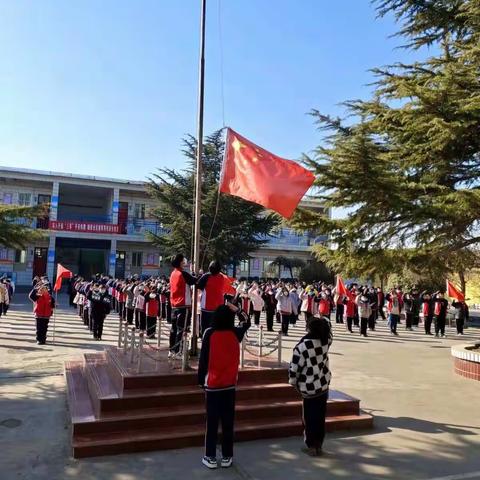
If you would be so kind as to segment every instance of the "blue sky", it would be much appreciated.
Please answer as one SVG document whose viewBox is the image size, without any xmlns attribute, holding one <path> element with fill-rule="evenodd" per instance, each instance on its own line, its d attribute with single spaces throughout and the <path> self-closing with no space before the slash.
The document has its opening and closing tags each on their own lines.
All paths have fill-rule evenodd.
<svg viewBox="0 0 480 480">
<path fill-rule="evenodd" d="M 158 166 L 181 167 L 184 161 L 180 152 L 182 136 L 196 130 L 199 0 L 0 0 L 0 164 L 4 165 L 142 180 Z M 395 49 L 400 40 L 387 38 L 397 29 L 392 19 L 375 19 L 374 9 L 368 0 L 208 0 L 207 25 L 205 132 L 222 127 L 220 44 L 223 48 L 225 123 L 278 155 L 296 159 L 319 143 L 320 137 L 307 113 L 312 107 L 333 115 L 341 113 L 338 103 L 346 99 L 366 97 L 372 77 L 367 69 L 396 61 L 411 60 L 411 53 Z"/>
</svg>

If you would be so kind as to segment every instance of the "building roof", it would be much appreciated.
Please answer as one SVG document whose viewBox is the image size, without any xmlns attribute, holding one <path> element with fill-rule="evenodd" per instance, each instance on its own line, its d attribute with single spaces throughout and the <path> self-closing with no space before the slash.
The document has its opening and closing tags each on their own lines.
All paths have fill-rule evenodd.
<svg viewBox="0 0 480 480">
<path fill-rule="evenodd" d="M 110 183 L 130 185 L 141 187 L 145 186 L 146 182 L 135 180 L 119 179 L 106 177 L 102 177 L 90 175 L 85 175 L 61 172 L 21 168 L 0 166 L 0 173 L 4 172 L 12 174 L 22 174 L 26 177 L 30 176 L 34 178 L 43 177 L 51 177 L 62 178 L 72 180 L 86 180 Z"/>
</svg>

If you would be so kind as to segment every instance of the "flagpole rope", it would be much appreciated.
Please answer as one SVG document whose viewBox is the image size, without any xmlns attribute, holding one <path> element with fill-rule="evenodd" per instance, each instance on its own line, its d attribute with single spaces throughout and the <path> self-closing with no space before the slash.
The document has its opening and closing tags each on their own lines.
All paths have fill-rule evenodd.
<svg viewBox="0 0 480 480">
<path fill-rule="evenodd" d="M 218 25 L 219 45 L 220 67 L 220 82 L 221 86 L 220 91 L 221 97 L 222 123 L 224 129 L 226 125 L 225 120 L 225 107 L 224 84 L 224 66 L 223 43 L 222 18 L 222 0 L 218 0 Z"/>
<path fill-rule="evenodd" d="M 218 20 L 219 49 L 220 78 L 221 112 L 222 110 L 222 129 L 226 129 L 225 116 L 225 106 L 224 83 L 224 65 L 223 42 L 222 17 L 222 0 L 218 0 L 217 6 Z M 218 216 L 221 195 L 220 188 L 220 180 L 217 189 L 217 195 L 215 211 L 213 219 L 203 252 L 202 260 L 200 265 L 204 265 L 206 256 L 213 232 L 214 227 Z"/>
</svg>

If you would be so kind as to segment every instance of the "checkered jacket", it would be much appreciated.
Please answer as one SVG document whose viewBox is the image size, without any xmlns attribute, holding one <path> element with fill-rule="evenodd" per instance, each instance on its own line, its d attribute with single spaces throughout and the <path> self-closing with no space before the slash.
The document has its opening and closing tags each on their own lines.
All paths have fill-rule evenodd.
<svg viewBox="0 0 480 480">
<path fill-rule="evenodd" d="M 301 339 L 294 349 L 292 358 L 289 369 L 289 383 L 296 387 L 303 397 L 312 397 L 317 396 L 328 390 L 331 378 L 331 373 L 329 367 L 328 351 L 332 341 L 330 337 L 328 344 L 322 345 L 321 339 L 311 338 L 307 335 Z"/>
</svg>

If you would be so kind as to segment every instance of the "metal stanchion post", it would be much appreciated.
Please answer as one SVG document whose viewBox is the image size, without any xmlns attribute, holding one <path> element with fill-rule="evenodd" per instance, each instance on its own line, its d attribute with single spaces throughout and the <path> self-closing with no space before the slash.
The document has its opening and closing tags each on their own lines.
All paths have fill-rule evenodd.
<svg viewBox="0 0 480 480">
<path fill-rule="evenodd" d="M 117 344 L 118 348 L 121 348 L 122 344 L 123 328 L 123 323 L 121 318 L 119 319 L 118 336 L 118 342 Z"/>
<path fill-rule="evenodd" d="M 280 366 L 282 363 L 282 334 L 283 333 L 279 332 L 278 337 L 278 362 Z"/>
<path fill-rule="evenodd" d="M 140 373 L 141 371 L 143 357 L 142 352 L 143 354 L 144 340 L 144 335 L 145 335 L 143 331 L 141 331 L 139 335 L 139 348 L 138 352 L 137 369 L 137 373 Z"/>
<path fill-rule="evenodd" d="M 131 331 L 132 331 L 131 342 L 131 346 L 130 344 L 131 349 L 130 356 L 130 363 L 133 363 L 134 360 L 135 348 L 136 331 L 134 327 L 133 327 Z"/>
<path fill-rule="evenodd" d="M 262 345 L 263 337 L 263 325 L 260 325 L 259 332 L 259 341 L 258 339 L 259 345 L 258 366 L 260 369 L 261 365 L 261 359 L 263 347 Z"/>
<path fill-rule="evenodd" d="M 160 315 L 158 318 L 157 339 L 157 347 L 160 348 L 162 331 L 162 319 Z"/>
<path fill-rule="evenodd" d="M 245 349 L 246 343 L 245 336 L 242 340 L 241 347 L 241 368 L 244 368 L 245 353 Z"/>
<path fill-rule="evenodd" d="M 124 355 L 128 354 L 127 353 L 128 345 L 128 322 L 124 321 L 126 322 L 123 322 L 124 330 L 123 350 Z"/>
</svg>

